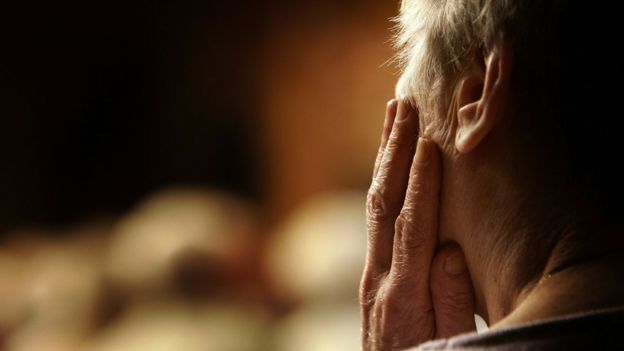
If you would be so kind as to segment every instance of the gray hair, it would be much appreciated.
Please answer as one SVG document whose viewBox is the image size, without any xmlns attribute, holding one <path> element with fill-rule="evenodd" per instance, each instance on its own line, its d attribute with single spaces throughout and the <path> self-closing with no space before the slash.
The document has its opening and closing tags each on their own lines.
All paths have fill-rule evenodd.
<svg viewBox="0 0 624 351">
<path fill-rule="evenodd" d="M 400 14 L 395 20 L 397 24 L 397 33 L 394 44 L 398 50 L 396 60 L 399 64 L 403 73 L 402 78 L 397 85 L 397 96 L 421 102 L 421 108 L 433 109 L 443 98 L 448 97 L 447 91 L 461 72 L 465 69 L 474 50 L 481 49 L 487 50 L 501 36 L 517 37 L 520 33 L 514 30 L 514 22 L 526 23 L 525 18 L 531 15 L 530 6 L 525 6 L 528 2 L 508 0 L 402 0 Z"/>
<path fill-rule="evenodd" d="M 513 67 L 511 75 L 514 104 L 512 111 L 518 118 L 512 118 L 513 130 L 519 130 L 514 137 L 523 147 L 554 151 L 539 156 L 561 159 L 566 166 L 560 175 L 572 179 L 586 198 L 618 223 L 622 223 L 619 207 L 624 193 L 624 183 L 620 181 L 622 174 L 614 165 L 624 152 L 624 145 L 621 141 L 621 122 L 624 118 L 621 102 L 624 98 L 624 53 L 621 47 L 623 34 L 622 16 L 615 3 L 603 3 L 591 6 L 587 2 L 568 0 L 403 0 L 397 22 L 396 45 L 398 49 L 397 59 L 403 74 L 397 86 L 397 96 L 408 99 L 423 112 L 451 113 L 455 86 L 462 74 L 474 60 L 475 54 L 487 53 L 500 38 L 508 41 L 513 49 Z M 549 164 L 552 159 L 544 159 L 544 164 Z"/>
</svg>

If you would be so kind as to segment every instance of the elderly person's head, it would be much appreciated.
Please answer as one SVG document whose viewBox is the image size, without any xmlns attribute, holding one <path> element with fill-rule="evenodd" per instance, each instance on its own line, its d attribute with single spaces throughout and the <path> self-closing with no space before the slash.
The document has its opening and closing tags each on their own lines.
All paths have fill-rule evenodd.
<svg viewBox="0 0 624 351">
<path fill-rule="evenodd" d="M 464 314 L 452 312 L 455 304 L 465 311 L 476 311 L 498 327 L 516 325 L 596 309 L 624 305 L 624 285 L 620 278 L 624 274 L 622 222 L 619 212 L 623 189 L 618 168 L 624 149 L 620 140 L 622 85 L 621 14 L 614 8 L 590 6 L 587 2 L 551 0 L 402 0 L 396 40 L 402 73 L 397 86 L 397 98 L 410 103 L 390 103 L 368 203 L 369 252 L 362 282 L 364 345 L 411 345 L 402 330 L 416 326 L 422 333 L 411 338 L 411 342 L 451 336 L 471 328 Z M 410 132 L 421 136 L 413 162 L 401 161 L 409 157 Z M 465 257 L 469 276 L 462 274 L 461 263 L 446 271 L 450 257 Z"/>
<path fill-rule="evenodd" d="M 542 272 L 551 251 L 560 239 L 583 226 L 615 222 L 622 188 L 618 170 L 622 149 L 618 125 L 622 115 L 622 51 L 619 46 L 620 21 L 616 10 L 599 9 L 584 2 L 561 1 L 405 0 L 401 6 L 398 37 L 399 59 L 405 69 L 397 87 L 397 95 L 408 99 L 419 109 L 421 134 L 434 140 L 442 149 L 444 173 L 440 236 L 442 241 L 455 239 L 462 247 L 476 268 L 476 260 L 484 261 L 487 271 L 473 273 L 481 309 L 487 307 L 488 281 L 516 280 L 508 289 L 521 289 L 530 277 L 514 275 Z M 608 229 L 594 227 L 587 239 L 605 243 Z M 513 309 L 513 301 L 505 301 L 500 312 L 505 313 Z"/>
</svg>

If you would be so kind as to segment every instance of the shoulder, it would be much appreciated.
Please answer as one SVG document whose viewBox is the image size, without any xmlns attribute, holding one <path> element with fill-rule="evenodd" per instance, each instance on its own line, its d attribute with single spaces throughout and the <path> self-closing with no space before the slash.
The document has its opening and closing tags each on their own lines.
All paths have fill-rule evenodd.
<svg viewBox="0 0 624 351">
<path fill-rule="evenodd" d="M 621 335 L 624 331 L 624 307 L 595 311 L 542 321 L 515 327 L 488 331 L 480 334 L 473 333 L 461 335 L 450 339 L 437 340 L 423 344 L 410 351 L 461 350 L 486 350 L 490 351 L 517 350 L 589 350 L 596 349 L 605 350 L 624 349 L 624 339 Z"/>
</svg>

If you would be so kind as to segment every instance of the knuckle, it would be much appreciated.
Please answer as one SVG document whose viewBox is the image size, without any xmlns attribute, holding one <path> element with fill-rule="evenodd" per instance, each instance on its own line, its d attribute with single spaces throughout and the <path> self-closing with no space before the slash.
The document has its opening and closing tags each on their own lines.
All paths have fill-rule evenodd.
<svg viewBox="0 0 624 351">
<path fill-rule="evenodd" d="M 413 219 L 404 211 L 402 211 L 397 218 L 395 222 L 395 230 L 396 236 L 400 241 L 396 243 L 400 245 L 405 249 L 410 250 L 421 248 L 425 246 L 427 242 L 425 233 L 423 233 L 422 229 L 414 223 Z"/>
<path fill-rule="evenodd" d="M 366 310 L 370 308 L 374 305 L 381 299 L 384 297 L 383 290 L 384 292 L 384 286 L 388 279 L 386 274 L 382 274 L 378 276 L 372 274 L 366 269 L 360 281 L 359 290 L 359 302 L 361 307 Z"/>
<path fill-rule="evenodd" d="M 404 276 L 390 275 L 383 290 L 378 294 L 378 301 L 387 306 L 398 306 L 402 313 L 423 313 L 428 310 L 432 309 L 431 302 L 429 294 L 417 293 L 421 288 L 426 288 L 421 280 L 419 280 L 420 276 L 417 272 L 406 271 Z"/>
<path fill-rule="evenodd" d="M 409 262 L 406 254 L 399 252 L 394 255 L 390 275 L 392 279 L 391 280 L 390 284 L 397 286 L 400 286 L 406 282 L 411 277 L 414 272 L 411 272 L 409 268 Z"/>
<path fill-rule="evenodd" d="M 367 198 L 367 215 L 371 221 L 380 222 L 387 220 L 389 216 L 389 211 L 387 201 L 382 190 L 381 186 L 374 182 L 371 186 L 368 193 Z"/>
<path fill-rule="evenodd" d="M 379 307 L 383 310 L 386 315 L 394 317 L 399 316 L 402 309 L 405 305 L 405 296 L 400 293 L 399 289 L 395 286 L 388 284 L 378 291 L 376 297 L 376 301 Z"/>
<path fill-rule="evenodd" d="M 416 148 L 414 141 L 409 137 L 409 133 L 404 130 L 405 126 L 405 122 L 400 120 L 397 124 L 397 130 L 392 133 L 389 139 L 387 147 L 390 152 L 396 152 L 400 150 L 405 150 L 410 152 L 414 152 Z"/>
<path fill-rule="evenodd" d="M 391 137 L 389 141 L 388 142 L 387 148 L 390 153 L 394 154 L 402 150 L 406 150 L 411 151 L 412 147 L 407 141 L 407 140 L 400 135 L 396 135 L 396 136 Z"/>
<path fill-rule="evenodd" d="M 370 306 L 374 300 L 375 294 L 374 283 L 373 279 L 365 275 L 360 282 L 359 293 L 359 301 L 361 306 L 364 307 Z"/>
<path fill-rule="evenodd" d="M 421 175 L 419 169 L 413 169 L 410 175 L 410 180 L 407 189 L 407 193 L 413 198 L 418 198 L 422 197 L 423 193 L 425 192 L 426 188 L 425 184 L 423 184 Z"/>
<path fill-rule="evenodd" d="M 359 296 L 359 303 L 361 308 L 365 311 L 370 310 L 372 306 L 374 306 L 376 300 L 375 296 L 375 292 L 371 290 L 360 289 Z"/>
</svg>

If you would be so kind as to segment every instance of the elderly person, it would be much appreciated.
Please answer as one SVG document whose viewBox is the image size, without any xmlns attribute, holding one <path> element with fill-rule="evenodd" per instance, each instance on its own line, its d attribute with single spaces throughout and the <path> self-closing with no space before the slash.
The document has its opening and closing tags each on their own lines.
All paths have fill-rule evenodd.
<svg viewBox="0 0 624 351">
<path fill-rule="evenodd" d="M 403 0 L 397 38 L 403 71 L 397 87 L 397 99 L 389 103 L 368 201 L 368 252 L 360 290 L 364 350 L 398 350 L 416 346 L 418 350 L 486 350 L 624 349 L 624 254 L 622 221 L 618 211 L 623 188 L 617 171 L 623 150 L 618 126 L 622 113 L 622 66 L 620 12 L 582 2 L 561 0 Z M 490 331 L 476 335 L 473 314 L 480 314 L 490 326 Z"/>
</svg>

